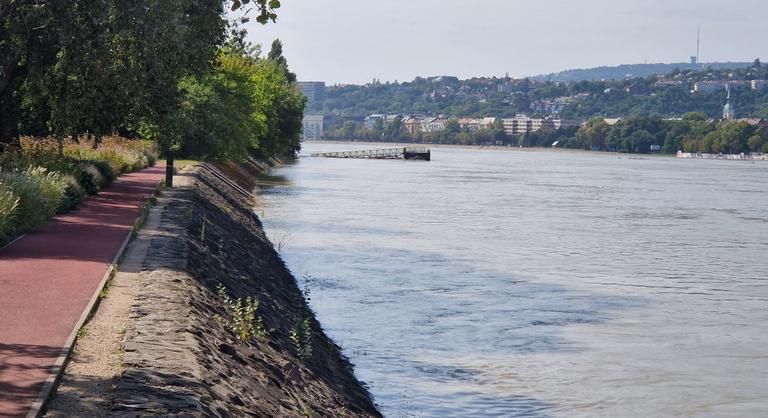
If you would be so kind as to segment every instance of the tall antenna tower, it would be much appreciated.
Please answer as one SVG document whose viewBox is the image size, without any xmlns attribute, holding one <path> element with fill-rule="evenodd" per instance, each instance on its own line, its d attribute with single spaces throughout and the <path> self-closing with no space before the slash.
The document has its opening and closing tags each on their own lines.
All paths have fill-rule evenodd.
<svg viewBox="0 0 768 418">
<path fill-rule="evenodd" d="M 700 64 L 700 25 L 698 25 L 697 28 L 697 43 L 696 60 L 696 64 Z"/>
</svg>

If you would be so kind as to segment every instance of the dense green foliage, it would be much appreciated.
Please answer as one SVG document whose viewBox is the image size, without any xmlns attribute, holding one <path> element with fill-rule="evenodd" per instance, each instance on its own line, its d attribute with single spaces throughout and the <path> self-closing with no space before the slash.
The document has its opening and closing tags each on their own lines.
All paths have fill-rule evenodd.
<svg viewBox="0 0 768 418">
<path fill-rule="evenodd" d="M 381 83 L 377 81 L 364 85 L 342 85 L 328 87 L 325 100 L 314 111 L 332 115 L 360 118 L 374 113 L 442 115 L 449 117 L 511 117 L 518 113 L 529 113 L 535 111 L 538 102 L 560 98 L 568 101 L 560 113 L 564 118 L 584 120 L 594 116 L 615 117 L 653 116 L 679 117 L 688 112 L 700 111 L 711 117 L 720 117 L 725 98 L 725 89 L 715 93 L 692 93 L 693 82 L 710 80 L 739 80 L 768 79 L 768 67 L 757 61 L 750 66 L 734 69 L 674 70 L 663 78 L 670 83 L 658 83 L 657 76 L 601 81 L 559 82 L 548 81 L 514 80 L 507 78 L 475 78 L 463 81 L 452 77 L 417 78 L 410 82 Z M 734 90 L 734 103 L 739 117 L 768 117 L 768 90 Z"/>
<path fill-rule="evenodd" d="M 672 153 L 677 151 L 732 154 L 768 151 L 768 125 L 754 125 L 741 121 L 718 121 L 707 119 L 703 113 L 688 113 L 680 120 L 666 120 L 656 117 L 627 118 L 610 127 L 602 118 L 594 118 L 578 129 L 573 137 L 559 137 L 565 147 L 584 149 L 647 153 L 651 151 L 651 145 L 661 146 L 661 152 Z"/>
<path fill-rule="evenodd" d="M 189 157 L 221 159 L 238 159 L 254 153 L 264 157 L 292 154 L 300 150 L 303 110 L 307 99 L 298 90 L 295 83 L 288 80 L 287 64 L 281 54 L 269 54 L 277 59 L 263 59 L 257 56 L 227 47 L 220 54 L 213 70 L 200 76 L 185 78 L 181 84 L 184 94 L 181 107 L 175 115 L 179 131 L 178 141 L 181 154 Z"/>
<path fill-rule="evenodd" d="M 295 75 L 289 72 L 278 40 L 269 58 L 264 60 L 226 45 L 227 35 L 243 38 L 244 34 L 225 14 L 226 4 L 232 10 L 242 10 L 240 22 L 255 8 L 257 22 L 275 21 L 280 2 L 276 0 L 205 1 L 201 0 L 81 0 L 66 2 L 35 0 L 13 0 L 0 6 L 0 149 L 18 147 L 21 135 L 54 136 L 61 144 L 67 136 L 76 140 L 84 136 L 99 138 L 117 132 L 154 139 L 170 161 L 181 152 L 223 158 L 243 157 L 250 152 L 269 153 L 297 150 L 303 106 L 292 85 Z"/>
</svg>

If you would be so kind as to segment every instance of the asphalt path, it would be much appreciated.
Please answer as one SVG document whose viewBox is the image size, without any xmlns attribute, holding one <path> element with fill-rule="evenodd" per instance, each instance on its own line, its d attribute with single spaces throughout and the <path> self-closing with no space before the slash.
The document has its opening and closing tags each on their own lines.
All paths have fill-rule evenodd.
<svg viewBox="0 0 768 418">
<path fill-rule="evenodd" d="M 24 416 L 38 397 L 45 381 L 56 371 L 55 362 L 66 352 L 65 345 L 99 288 L 110 264 L 118 253 L 136 221 L 141 205 L 147 201 L 164 174 L 164 166 L 156 166 L 123 176 L 94 196 L 90 197 L 77 209 L 67 214 L 57 216 L 41 228 L 26 235 L 0 251 L 0 416 Z"/>
</svg>

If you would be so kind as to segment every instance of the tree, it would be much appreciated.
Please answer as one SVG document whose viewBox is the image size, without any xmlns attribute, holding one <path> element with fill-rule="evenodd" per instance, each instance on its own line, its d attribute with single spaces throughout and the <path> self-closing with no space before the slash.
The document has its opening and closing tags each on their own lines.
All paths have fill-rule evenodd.
<svg viewBox="0 0 768 418">
<path fill-rule="evenodd" d="M 379 117 L 374 120 L 374 122 L 373 126 L 371 130 L 372 138 L 376 140 L 381 140 L 384 130 L 384 119 L 383 117 Z"/>
<path fill-rule="evenodd" d="M 249 5 L 253 4 L 259 14 L 256 19 L 258 23 L 265 24 L 270 21 L 275 22 L 277 17 L 276 11 L 281 5 L 280 0 L 232 0 L 231 10 L 235 11 Z"/>
<path fill-rule="evenodd" d="M 55 38 L 51 29 L 54 21 L 54 15 L 48 2 L 28 0 L 4 1 L 0 7 L 0 153 L 7 148 L 18 148 L 20 134 L 19 129 L 22 112 L 23 88 L 35 83 L 43 77 L 46 69 L 55 62 L 57 49 Z"/>
<path fill-rule="evenodd" d="M 399 140 L 403 131 L 402 117 L 399 115 L 397 115 L 387 124 L 384 133 L 384 137 L 389 140 Z"/>
<path fill-rule="evenodd" d="M 454 119 L 450 119 L 445 122 L 444 129 L 445 127 L 445 132 L 449 134 L 458 134 L 461 130 L 461 128 L 458 122 L 458 120 Z"/>
<path fill-rule="evenodd" d="M 201 159 L 212 158 L 223 160 L 243 158 L 258 147 L 256 108 L 253 102 L 253 88 L 250 84 L 249 64 L 241 62 L 249 58 L 226 52 L 220 55 L 216 68 L 209 73 L 196 77 L 189 77 L 180 82 L 184 97 L 176 117 L 181 137 L 180 155 Z"/>
<path fill-rule="evenodd" d="M 605 122 L 603 118 L 592 118 L 576 132 L 576 139 L 581 142 L 586 149 L 602 149 L 606 146 L 606 141 L 611 130 L 611 127 Z"/>
<path fill-rule="evenodd" d="M 279 39 L 275 39 L 272 44 L 269 52 L 267 58 L 272 61 L 281 68 L 284 72 L 286 80 L 290 83 L 293 83 L 297 81 L 296 74 L 289 71 L 287 61 L 283 54 L 283 47 L 282 43 Z"/>
</svg>

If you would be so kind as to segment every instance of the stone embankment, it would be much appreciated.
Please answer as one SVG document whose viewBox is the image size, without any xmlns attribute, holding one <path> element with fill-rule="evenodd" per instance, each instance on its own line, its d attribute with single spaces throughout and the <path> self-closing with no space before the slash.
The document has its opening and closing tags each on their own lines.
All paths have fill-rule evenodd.
<svg viewBox="0 0 768 418">
<path fill-rule="evenodd" d="M 253 210 L 253 202 L 206 168 L 196 167 L 180 174 L 180 187 L 164 191 L 155 210 L 161 212 L 136 286 L 125 329 L 121 372 L 111 383 L 102 411 L 104 416 L 219 416 L 302 417 L 380 417 L 364 385 L 356 379 L 349 364 L 315 319 L 294 279 L 265 235 L 260 222 Z M 219 289 L 225 289 L 233 300 L 255 298 L 259 303 L 255 315 L 264 327 L 261 335 L 244 341 L 236 337 L 234 323 Z M 252 165 L 223 167 L 231 177 L 236 173 L 245 180 L 260 167 Z M 67 414 L 79 412 L 67 409 Z"/>
</svg>

